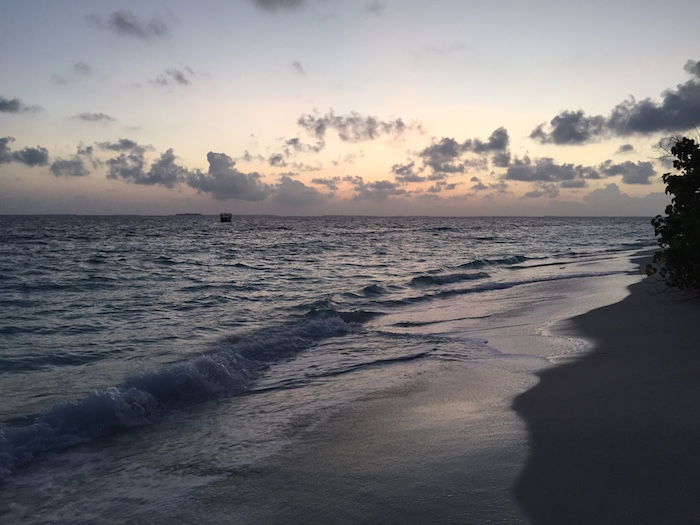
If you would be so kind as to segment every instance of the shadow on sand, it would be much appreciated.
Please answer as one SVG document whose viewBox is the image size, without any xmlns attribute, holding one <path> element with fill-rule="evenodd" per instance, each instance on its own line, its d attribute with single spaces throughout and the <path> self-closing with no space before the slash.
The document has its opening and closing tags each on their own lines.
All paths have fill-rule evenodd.
<svg viewBox="0 0 700 525">
<path fill-rule="evenodd" d="M 683 524 L 700 523 L 700 301 L 683 297 L 647 280 L 630 287 L 631 295 L 621 302 L 589 312 L 573 319 L 573 326 L 578 334 L 594 341 L 596 350 L 576 361 L 540 372 L 540 383 L 515 399 L 513 407 L 527 425 L 530 444 L 529 457 L 514 487 L 516 499 L 535 524 Z"/>
</svg>

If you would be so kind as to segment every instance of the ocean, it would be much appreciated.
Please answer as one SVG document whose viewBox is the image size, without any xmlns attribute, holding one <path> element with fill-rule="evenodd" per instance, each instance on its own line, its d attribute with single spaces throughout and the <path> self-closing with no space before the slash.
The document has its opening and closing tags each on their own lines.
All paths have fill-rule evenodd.
<svg viewBox="0 0 700 525">
<path fill-rule="evenodd" d="M 436 363 L 462 366 L 501 355 L 479 330 L 481 322 L 503 306 L 502 292 L 535 283 L 630 273 L 629 255 L 655 245 L 649 218 L 566 218 L 304 217 L 234 216 L 231 223 L 220 223 L 217 216 L 0 216 L 0 517 L 45 521 L 89 522 L 119 508 L 129 517 L 170 507 L 200 488 L 249 468 L 284 449 L 338 408 L 404 383 Z M 433 330 L 456 300 L 461 301 L 462 321 L 470 323 L 469 335 Z"/>
</svg>

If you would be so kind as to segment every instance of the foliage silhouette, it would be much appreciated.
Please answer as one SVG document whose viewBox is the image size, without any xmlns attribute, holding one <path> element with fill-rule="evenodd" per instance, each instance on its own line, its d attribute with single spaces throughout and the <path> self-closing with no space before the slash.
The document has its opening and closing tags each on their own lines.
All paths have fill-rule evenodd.
<svg viewBox="0 0 700 525">
<path fill-rule="evenodd" d="M 654 264 L 647 267 L 647 273 L 658 273 L 670 285 L 681 289 L 700 291 L 700 147 L 694 140 L 685 137 L 674 139 L 671 153 L 675 158 L 672 164 L 677 173 L 667 173 L 663 175 L 663 180 L 666 185 L 666 193 L 672 195 L 672 200 L 665 210 L 666 216 L 657 215 L 652 221 L 659 246 L 663 248 L 655 253 Z"/>
</svg>

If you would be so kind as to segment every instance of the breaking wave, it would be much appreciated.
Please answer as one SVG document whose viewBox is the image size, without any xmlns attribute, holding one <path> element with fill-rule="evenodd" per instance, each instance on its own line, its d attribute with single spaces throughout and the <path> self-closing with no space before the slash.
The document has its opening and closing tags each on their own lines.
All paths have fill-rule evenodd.
<svg viewBox="0 0 700 525">
<path fill-rule="evenodd" d="M 224 347 L 192 359 L 165 366 L 155 371 L 130 377 L 120 384 L 92 394 L 81 400 L 60 405 L 36 417 L 32 424 L 21 427 L 0 427 L 0 480 L 15 468 L 46 452 L 59 450 L 119 431 L 152 423 L 163 412 L 183 404 L 209 399 L 225 393 L 238 393 L 244 391 L 251 381 L 272 363 L 291 356 L 311 347 L 322 339 L 346 334 L 353 329 L 352 325 L 336 317 L 310 320 L 281 330 L 272 335 L 253 337 L 221 343 Z"/>
</svg>

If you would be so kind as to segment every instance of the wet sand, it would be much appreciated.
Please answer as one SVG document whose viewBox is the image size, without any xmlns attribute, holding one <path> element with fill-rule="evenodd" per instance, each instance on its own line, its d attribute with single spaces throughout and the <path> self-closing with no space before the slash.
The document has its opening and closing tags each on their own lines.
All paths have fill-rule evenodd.
<svg viewBox="0 0 700 525">
<path fill-rule="evenodd" d="M 630 287 L 631 294 L 622 301 L 573 318 L 568 330 L 591 340 L 596 345 L 592 352 L 572 362 L 539 372 L 540 384 L 515 398 L 514 408 L 527 425 L 530 451 L 524 468 L 514 487 L 518 502 L 536 524 L 700 524 L 700 301 L 666 289 L 662 284 L 648 279 Z"/>
<path fill-rule="evenodd" d="M 539 427 L 526 417 L 528 427 L 511 407 L 516 396 L 521 417 L 527 409 L 537 413 L 541 400 L 522 392 L 540 392 L 535 373 L 583 355 L 586 346 L 562 331 L 550 330 L 552 322 L 624 298 L 627 284 L 640 280 L 638 275 L 617 275 L 590 280 L 578 279 L 521 286 L 512 290 L 505 310 L 473 324 L 445 322 L 446 331 L 474 336 L 474 330 L 490 338 L 488 342 L 504 354 L 458 366 L 448 362 L 436 363 L 402 388 L 388 391 L 336 412 L 326 421 L 300 431 L 286 451 L 249 470 L 235 474 L 200 493 L 179 515 L 180 520 L 217 523 L 483 523 L 504 524 L 529 523 L 527 513 L 540 520 L 537 509 L 545 509 L 559 481 L 540 479 L 541 469 L 559 472 L 548 460 L 558 461 L 556 453 L 541 454 L 536 433 L 533 441 L 527 432 Z M 551 523 L 573 523 L 563 505 Z M 452 313 L 466 307 L 452 300 L 441 315 L 453 319 Z M 561 444 L 539 438 L 556 450 L 562 450 Z M 547 418 L 538 419 L 546 434 Z M 512 486 L 518 479 L 517 501 Z M 587 389 L 579 385 L 583 397 Z M 533 304 L 533 294 L 540 299 Z"/>
</svg>

